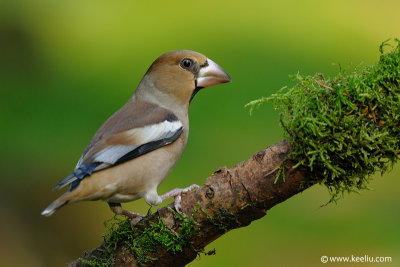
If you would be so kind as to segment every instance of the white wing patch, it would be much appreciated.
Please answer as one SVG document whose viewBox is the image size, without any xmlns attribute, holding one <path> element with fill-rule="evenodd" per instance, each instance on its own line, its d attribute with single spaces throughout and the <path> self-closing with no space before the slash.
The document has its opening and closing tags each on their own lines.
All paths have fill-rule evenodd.
<svg viewBox="0 0 400 267">
<path fill-rule="evenodd" d="M 93 161 L 97 162 L 101 162 L 111 164 L 111 165 L 118 161 L 119 157 L 120 158 L 124 155 L 135 149 L 138 146 L 132 145 L 114 145 L 106 148 L 96 154 Z"/>
<path fill-rule="evenodd" d="M 179 130 L 183 127 L 182 123 L 179 121 L 172 121 L 165 120 L 164 122 L 143 127 L 144 128 L 138 128 L 127 131 L 126 134 L 134 136 L 134 140 L 138 140 L 138 144 L 130 144 L 122 145 L 124 144 L 113 145 L 106 148 L 97 153 L 91 160 L 93 162 L 101 162 L 104 163 L 100 165 L 94 170 L 99 170 L 107 167 L 114 164 L 121 158 L 128 153 L 132 151 L 141 145 L 151 142 L 160 140 L 171 137 Z"/>
<path fill-rule="evenodd" d="M 129 134 L 136 134 L 134 135 L 140 140 L 141 144 L 144 144 L 150 142 L 159 140 L 173 136 L 183 125 L 180 121 L 175 121 L 171 122 L 166 120 L 164 122 L 143 127 L 144 128 L 133 129 L 127 132 Z"/>
</svg>

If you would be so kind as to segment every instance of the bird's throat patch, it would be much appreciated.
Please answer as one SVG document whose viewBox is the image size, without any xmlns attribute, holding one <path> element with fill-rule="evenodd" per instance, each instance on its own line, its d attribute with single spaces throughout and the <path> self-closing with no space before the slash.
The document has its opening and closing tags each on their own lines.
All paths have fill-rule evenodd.
<svg viewBox="0 0 400 267">
<path fill-rule="evenodd" d="M 195 78 L 195 88 L 192 93 L 189 103 L 191 103 L 191 102 L 194 97 L 198 92 L 199 91 L 205 87 L 198 87 L 197 85 L 197 81 Z"/>
</svg>

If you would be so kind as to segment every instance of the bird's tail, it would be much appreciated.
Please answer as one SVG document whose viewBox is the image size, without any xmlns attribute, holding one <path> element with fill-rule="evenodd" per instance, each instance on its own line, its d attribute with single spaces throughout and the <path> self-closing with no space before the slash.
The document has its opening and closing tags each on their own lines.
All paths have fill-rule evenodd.
<svg viewBox="0 0 400 267">
<path fill-rule="evenodd" d="M 63 187 L 72 183 L 76 180 L 77 180 L 77 177 L 75 176 L 75 172 L 62 179 L 53 189 L 53 191 L 57 190 Z"/>
<path fill-rule="evenodd" d="M 71 192 L 67 192 L 61 196 L 49 205 L 46 209 L 42 211 L 41 215 L 48 216 L 50 216 L 56 211 L 62 207 L 70 202 L 71 198 Z"/>
</svg>

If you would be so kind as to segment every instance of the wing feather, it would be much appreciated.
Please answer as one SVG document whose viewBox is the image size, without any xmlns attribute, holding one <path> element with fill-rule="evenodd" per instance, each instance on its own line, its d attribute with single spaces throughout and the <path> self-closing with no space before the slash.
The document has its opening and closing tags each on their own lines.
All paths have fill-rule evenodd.
<svg viewBox="0 0 400 267">
<path fill-rule="evenodd" d="M 94 172 L 109 168 L 133 159 L 157 149 L 170 144 L 177 140 L 183 131 L 183 125 L 174 114 L 168 113 L 163 121 L 143 126 L 144 127 L 130 129 L 120 132 L 109 134 L 101 139 L 95 144 L 90 144 L 90 149 L 86 149 L 85 152 L 79 160 L 74 172 L 59 182 L 54 189 L 59 189 L 71 183 L 70 192 L 79 185 L 80 181 Z"/>
</svg>

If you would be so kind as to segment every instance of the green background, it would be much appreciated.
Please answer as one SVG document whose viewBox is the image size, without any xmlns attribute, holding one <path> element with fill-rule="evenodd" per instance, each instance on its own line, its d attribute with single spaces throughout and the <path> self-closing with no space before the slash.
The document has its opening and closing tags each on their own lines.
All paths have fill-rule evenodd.
<svg viewBox="0 0 400 267">
<path fill-rule="evenodd" d="M 196 183 L 201 185 L 212 172 L 222 166 L 231 167 L 260 150 L 282 139 L 283 132 L 278 123 L 278 113 L 269 105 L 264 105 L 250 116 L 244 105 L 254 99 L 271 94 L 283 86 L 292 84 L 287 74 L 336 73 L 342 67 L 370 64 L 378 61 L 378 45 L 389 37 L 400 37 L 399 1 L 338 0 L 334 1 L 207 1 L 19 1 L 3 0 L 0 4 L 0 153 L 1 160 L 0 201 L 1 222 L 0 233 L 0 266 L 59 266 L 78 257 L 101 242 L 104 230 L 103 221 L 113 216 L 107 205 L 101 202 L 84 202 L 65 207 L 48 219 L 39 213 L 61 193 L 50 190 L 58 181 L 72 171 L 81 153 L 99 126 L 130 97 L 149 65 L 160 55 L 168 50 L 187 49 L 201 52 L 216 62 L 230 74 L 234 82 L 205 89 L 196 96 L 190 108 L 190 137 L 183 156 L 169 177 L 159 188 L 159 193 Z M 371 185 L 373 190 L 345 196 L 339 203 L 319 208 L 331 198 L 324 187 L 316 186 L 270 210 L 267 216 L 244 228 L 227 233 L 206 248 L 216 250 L 216 256 L 202 256 L 189 266 L 319 266 L 321 256 L 391 256 L 394 265 L 400 265 L 400 200 L 398 196 L 400 184 L 400 169 L 398 165 L 385 176 L 376 175 Z M 149 206 L 142 200 L 124 205 L 131 210 L 145 214 Z"/>
</svg>

